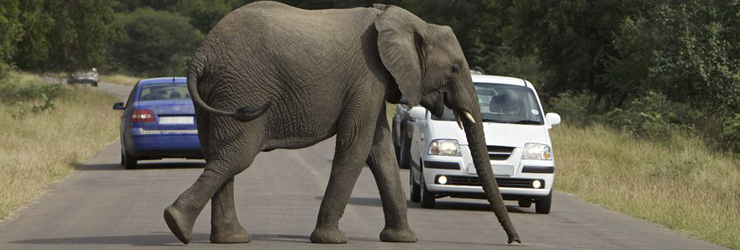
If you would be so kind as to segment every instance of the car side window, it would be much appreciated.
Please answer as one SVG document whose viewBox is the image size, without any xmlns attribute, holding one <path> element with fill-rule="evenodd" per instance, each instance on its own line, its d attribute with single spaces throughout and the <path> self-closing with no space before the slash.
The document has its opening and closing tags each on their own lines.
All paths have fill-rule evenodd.
<svg viewBox="0 0 740 250">
<path fill-rule="evenodd" d="M 132 89 L 131 93 L 130 93 L 125 105 L 127 108 L 131 103 L 132 105 L 135 99 L 136 91 L 138 89 L 139 85 L 138 81 L 137 83 Z"/>
</svg>

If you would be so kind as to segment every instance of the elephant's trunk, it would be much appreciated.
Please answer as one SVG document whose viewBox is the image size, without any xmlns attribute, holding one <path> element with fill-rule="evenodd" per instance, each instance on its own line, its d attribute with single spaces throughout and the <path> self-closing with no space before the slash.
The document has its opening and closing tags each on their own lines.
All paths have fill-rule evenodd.
<svg viewBox="0 0 740 250">
<path fill-rule="evenodd" d="M 482 120 L 480 112 L 472 112 L 472 117 L 475 121 L 475 124 L 468 118 L 461 114 L 462 121 L 464 126 L 468 143 L 476 170 L 488 200 L 499 222 L 502 226 L 508 236 L 508 243 L 517 242 L 521 243 L 520 239 L 516 230 L 513 225 L 509 216 L 501 194 L 494 176 L 489 157 L 482 124 Z"/>
</svg>

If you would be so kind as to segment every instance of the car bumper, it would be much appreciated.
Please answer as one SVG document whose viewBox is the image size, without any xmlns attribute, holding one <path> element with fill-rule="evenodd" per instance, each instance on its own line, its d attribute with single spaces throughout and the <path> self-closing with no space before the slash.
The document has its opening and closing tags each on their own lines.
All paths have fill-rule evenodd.
<svg viewBox="0 0 740 250">
<path fill-rule="evenodd" d="M 92 84 L 93 83 L 97 83 L 98 81 L 98 79 L 92 78 L 77 78 L 73 79 L 68 79 L 68 83 L 88 83 Z"/>
<path fill-rule="evenodd" d="M 494 175 L 502 195 L 507 200 L 516 200 L 524 198 L 542 198 L 548 196 L 553 187 L 554 179 L 554 161 L 522 160 L 518 165 L 508 165 L 504 162 L 490 161 L 494 171 Z M 464 161 L 462 157 L 429 156 L 425 159 L 423 175 L 428 190 L 436 195 L 469 198 L 485 198 L 483 189 L 480 185 L 479 178 L 471 161 Z M 458 169 L 433 168 L 439 167 L 441 162 L 444 167 L 458 165 Z M 448 181 L 444 184 L 440 184 L 439 176 L 445 176 Z M 535 181 L 539 181 L 540 187 L 536 189 L 533 185 Z"/>
<path fill-rule="evenodd" d="M 150 158 L 154 159 L 161 158 L 203 158 L 197 130 L 145 130 L 138 128 L 134 128 L 125 145 L 127 153 L 135 157 L 142 159 Z"/>
</svg>

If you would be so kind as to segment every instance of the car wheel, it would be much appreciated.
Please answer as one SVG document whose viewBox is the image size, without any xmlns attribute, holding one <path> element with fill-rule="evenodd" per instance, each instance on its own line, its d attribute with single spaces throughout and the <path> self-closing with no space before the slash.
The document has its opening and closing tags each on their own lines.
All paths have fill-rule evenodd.
<svg viewBox="0 0 740 250">
<path fill-rule="evenodd" d="M 122 159 L 123 165 L 125 169 L 136 169 L 137 167 L 137 160 L 136 158 L 129 155 L 124 150 L 122 154 Z"/>
<path fill-rule="evenodd" d="M 421 193 L 420 197 L 421 207 L 424 208 L 434 208 L 435 206 L 435 202 L 436 202 L 434 194 L 428 190 L 425 183 L 425 179 L 422 171 L 421 178 L 421 184 L 420 182 L 421 189 Z"/>
<path fill-rule="evenodd" d="M 549 214 L 551 209 L 552 199 L 552 190 L 547 197 L 541 200 L 536 201 L 535 211 L 539 214 Z"/>
<path fill-rule="evenodd" d="M 98 82 L 94 82 L 91 84 L 93 87 L 97 87 L 98 86 Z"/>
<path fill-rule="evenodd" d="M 421 198 L 421 196 L 420 185 L 416 184 L 416 183 L 413 176 L 413 170 L 409 171 L 410 189 L 410 200 L 413 202 L 420 202 Z"/>
<path fill-rule="evenodd" d="M 526 208 L 531 207 L 532 203 L 532 200 L 530 199 L 522 199 L 518 201 L 519 208 L 520 207 L 522 207 Z"/>
<path fill-rule="evenodd" d="M 405 136 L 401 135 L 401 143 L 399 151 L 399 158 L 398 160 L 399 168 L 404 169 L 408 169 L 409 167 L 409 159 L 408 159 L 410 155 L 410 146 L 409 139 Z"/>
</svg>

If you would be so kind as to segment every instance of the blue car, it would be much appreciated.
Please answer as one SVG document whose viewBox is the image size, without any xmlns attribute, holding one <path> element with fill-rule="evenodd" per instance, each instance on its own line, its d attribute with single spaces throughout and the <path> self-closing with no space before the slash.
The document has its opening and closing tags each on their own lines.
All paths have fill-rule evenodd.
<svg viewBox="0 0 740 250">
<path fill-rule="evenodd" d="M 203 159 L 194 117 L 194 107 L 186 86 L 186 77 L 169 77 L 167 78 L 154 78 L 141 80 L 134 87 L 125 104 L 121 102 L 114 104 L 113 109 L 124 110 L 121 119 L 121 164 L 127 169 L 136 169 L 138 160 L 146 160 L 168 158 Z"/>
</svg>

